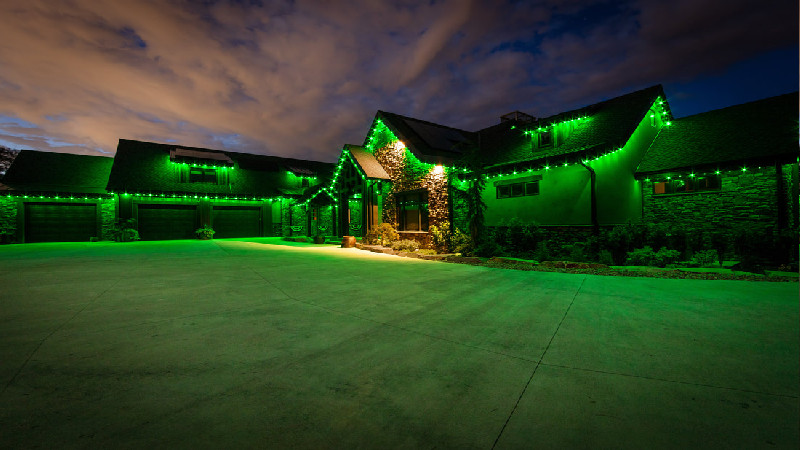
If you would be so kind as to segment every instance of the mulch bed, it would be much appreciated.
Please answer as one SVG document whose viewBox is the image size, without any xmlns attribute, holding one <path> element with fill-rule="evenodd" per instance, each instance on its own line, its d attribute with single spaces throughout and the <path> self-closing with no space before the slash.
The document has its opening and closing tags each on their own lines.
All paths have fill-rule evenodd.
<svg viewBox="0 0 800 450">
<path fill-rule="evenodd" d="M 785 282 L 798 282 L 798 277 L 776 276 L 767 276 L 756 274 L 736 274 L 709 272 L 693 272 L 677 270 L 660 270 L 656 269 L 648 270 L 622 270 L 611 268 L 604 264 L 590 263 L 579 263 L 567 261 L 544 261 L 538 264 L 528 261 L 511 258 L 499 257 L 486 258 L 461 256 L 449 254 L 426 254 L 399 252 L 394 251 L 389 248 L 375 245 L 366 245 L 359 243 L 355 247 L 378 253 L 393 254 L 399 256 L 461 264 L 506 269 L 530 271 L 585 274 L 608 276 L 644 277 L 675 279 L 722 280 Z"/>
</svg>

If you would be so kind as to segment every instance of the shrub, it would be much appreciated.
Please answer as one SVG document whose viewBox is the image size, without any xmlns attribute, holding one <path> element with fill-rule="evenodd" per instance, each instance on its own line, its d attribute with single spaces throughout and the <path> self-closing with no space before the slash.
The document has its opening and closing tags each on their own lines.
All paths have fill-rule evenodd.
<svg viewBox="0 0 800 450">
<path fill-rule="evenodd" d="M 472 240 L 469 235 L 456 228 L 452 233 L 450 230 L 450 223 L 444 220 L 439 226 L 433 225 L 430 226 L 430 232 L 431 242 L 435 250 L 440 253 L 456 253 L 469 254 L 473 252 L 473 245 Z"/>
<path fill-rule="evenodd" d="M 696 265 L 699 267 L 713 267 L 718 260 L 718 256 L 717 251 L 712 249 L 713 250 L 703 250 L 695 252 L 691 261 L 691 265 Z"/>
<path fill-rule="evenodd" d="M 708 236 L 711 248 L 717 252 L 718 260 L 721 267 L 728 247 L 729 239 L 727 235 L 721 232 L 711 232 Z"/>
<path fill-rule="evenodd" d="M 127 242 L 139 240 L 140 238 L 138 231 L 136 228 L 136 223 L 135 219 L 131 218 L 129 219 L 118 219 L 114 225 L 112 233 L 113 239 L 118 242 Z"/>
<path fill-rule="evenodd" d="M 432 246 L 438 253 L 445 253 L 449 252 L 451 241 L 450 223 L 447 220 L 437 225 L 430 225 L 429 232 Z"/>
<path fill-rule="evenodd" d="M 627 253 L 626 264 L 628 265 L 641 266 L 647 266 L 666 267 L 666 265 L 672 263 L 680 258 L 680 252 L 663 247 L 658 251 L 654 251 L 650 246 L 646 246 Z"/>
<path fill-rule="evenodd" d="M 470 255 L 474 252 L 474 248 L 473 243 L 471 237 L 467 234 L 456 228 L 454 232 L 451 237 L 450 247 L 450 251 L 464 255 Z"/>
<path fill-rule="evenodd" d="M 419 243 L 413 240 L 405 239 L 401 240 L 398 240 L 391 243 L 390 246 L 393 250 L 397 251 L 414 252 L 419 249 Z"/>
<path fill-rule="evenodd" d="M 206 224 L 202 227 L 194 231 L 199 239 L 211 239 L 215 233 L 215 232 L 212 227 Z"/>
<path fill-rule="evenodd" d="M 618 225 L 606 233 L 604 239 L 607 249 L 610 251 L 614 265 L 623 265 L 626 260 L 626 256 L 628 252 L 631 241 L 631 237 L 626 226 L 622 225 Z"/>
<path fill-rule="evenodd" d="M 363 238 L 366 244 L 388 246 L 393 242 L 399 240 L 399 235 L 391 224 L 384 222 L 373 228 L 368 231 Z"/>
<path fill-rule="evenodd" d="M 502 248 L 493 237 L 493 233 L 487 230 L 486 233 L 474 247 L 473 254 L 482 257 L 490 257 L 502 254 Z"/>
</svg>

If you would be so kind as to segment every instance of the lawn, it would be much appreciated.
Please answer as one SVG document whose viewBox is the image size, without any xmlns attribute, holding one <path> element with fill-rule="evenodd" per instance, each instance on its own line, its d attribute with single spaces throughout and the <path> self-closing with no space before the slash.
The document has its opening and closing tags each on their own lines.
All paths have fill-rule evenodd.
<svg viewBox="0 0 800 450">
<path fill-rule="evenodd" d="M 640 448 L 679 447 L 798 448 L 798 284 L 639 278 L 508 270 L 431 261 L 267 239 L 238 240 L 14 245 L 0 247 L 0 376 L 4 377 L 0 413 L 0 448 L 148 447 L 447 448 L 591 447 Z"/>
</svg>

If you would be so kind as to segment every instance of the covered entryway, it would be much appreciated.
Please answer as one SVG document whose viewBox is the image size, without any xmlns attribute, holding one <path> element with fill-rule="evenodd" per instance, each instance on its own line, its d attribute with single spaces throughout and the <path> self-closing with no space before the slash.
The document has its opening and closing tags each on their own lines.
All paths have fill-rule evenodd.
<svg viewBox="0 0 800 450">
<path fill-rule="evenodd" d="M 197 205 L 157 204 L 139 204 L 137 208 L 138 212 L 138 225 L 141 240 L 157 240 L 190 239 L 196 238 L 195 231 L 197 227 Z"/>
<path fill-rule="evenodd" d="M 91 237 L 98 236 L 98 225 L 96 203 L 40 203 L 25 203 L 25 242 L 88 242 Z"/>
<path fill-rule="evenodd" d="M 229 238 L 252 237 L 258 237 L 262 236 L 261 216 L 261 208 L 257 206 L 215 206 L 212 207 L 212 227 L 215 231 L 214 238 Z"/>
</svg>

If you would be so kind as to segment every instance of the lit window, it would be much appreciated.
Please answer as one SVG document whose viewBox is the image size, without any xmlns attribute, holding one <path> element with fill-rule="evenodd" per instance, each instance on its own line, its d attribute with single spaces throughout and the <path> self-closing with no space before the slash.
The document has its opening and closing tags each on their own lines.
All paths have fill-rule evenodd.
<svg viewBox="0 0 800 450">
<path fill-rule="evenodd" d="M 538 133 L 538 147 L 545 147 L 553 145 L 553 129 L 549 129 Z"/>
<path fill-rule="evenodd" d="M 721 180 L 719 174 L 703 174 L 701 175 L 689 176 L 680 178 L 656 182 L 653 183 L 653 193 L 654 195 L 716 191 L 721 190 Z"/>
<path fill-rule="evenodd" d="M 413 191 L 398 193 L 395 196 L 397 202 L 398 218 L 398 231 L 428 231 L 428 195 L 427 190 Z"/>
<path fill-rule="evenodd" d="M 216 169 L 201 168 L 191 167 L 189 170 L 189 182 L 196 183 L 217 183 Z"/>
</svg>

